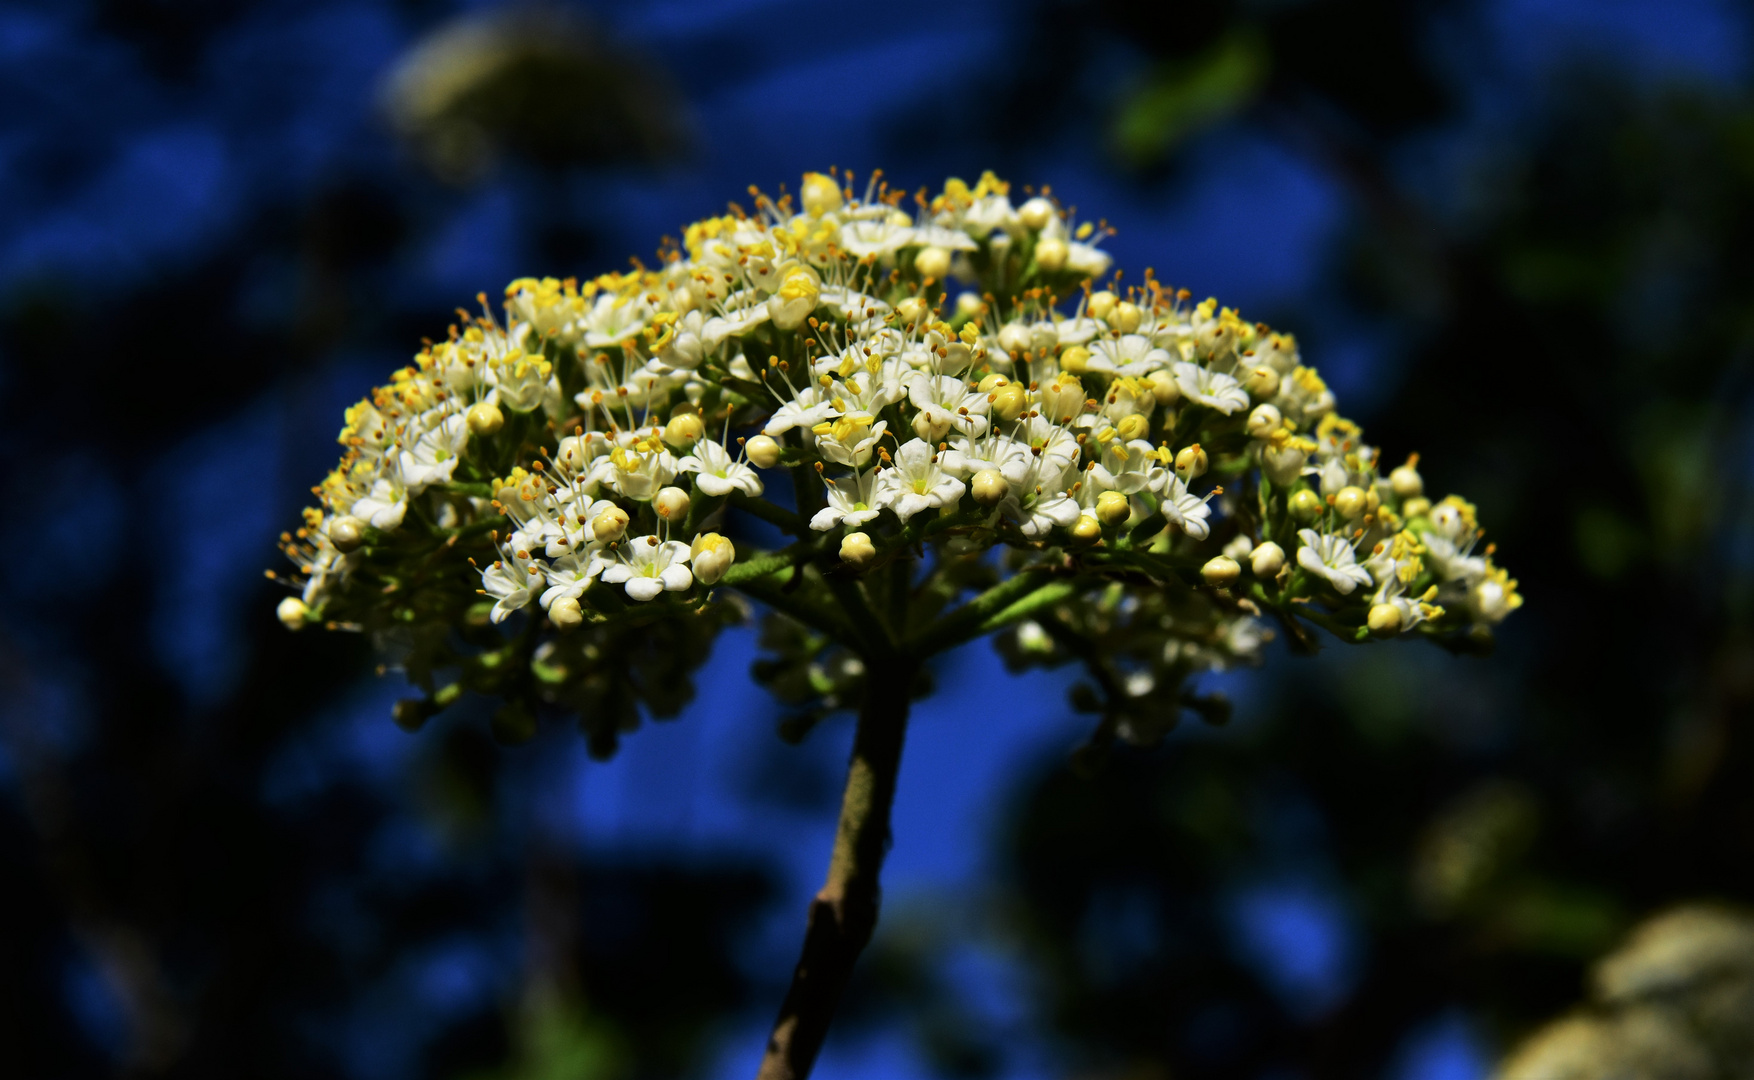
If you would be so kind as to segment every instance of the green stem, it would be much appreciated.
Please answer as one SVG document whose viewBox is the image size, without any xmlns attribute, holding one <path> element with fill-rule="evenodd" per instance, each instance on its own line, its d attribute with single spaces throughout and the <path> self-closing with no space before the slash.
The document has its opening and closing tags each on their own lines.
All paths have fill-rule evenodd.
<svg viewBox="0 0 1754 1080">
<path fill-rule="evenodd" d="M 994 586 L 935 622 L 906 641 L 905 652 L 916 657 L 927 657 L 980 635 L 983 624 L 1044 585 L 1044 571 L 1038 568 L 1028 568 Z"/>
</svg>

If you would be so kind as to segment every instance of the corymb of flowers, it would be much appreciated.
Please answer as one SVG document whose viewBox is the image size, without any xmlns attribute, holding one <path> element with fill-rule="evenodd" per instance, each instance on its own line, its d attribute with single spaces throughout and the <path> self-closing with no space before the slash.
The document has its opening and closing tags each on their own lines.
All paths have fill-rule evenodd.
<svg viewBox="0 0 1754 1080">
<path fill-rule="evenodd" d="M 790 732 L 863 700 L 866 682 L 991 632 L 1013 665 L 1085 663 L 1074 703 L 1100 716 L 1099 735 L 1149 743 L 1184 712 L 1216 708 L 1187 688 L 1200 671 L 1256 661 L 1273 623 L 1306 648 L 1318 626 L 1351 643 L 1412 634 L 1472 647 L 1523 602 L 1465 498 L 1428 494 L 1413 454 L 1391 459 L 1365 441 L 1291 337 L 1155 280 L 1125 286 L 1100 245 L 1109 228 L 1078 221 L 1044 189 L 1014 204 L 1011 186 L 992 175 L 910 195 L 872 177 L 857 197 L 851 173 L 806 174 L 797 197 L 750 192 L 752 206 L 695 222 L 660 248 L 658 265 L 592 278 L 514 280 L 496 312 L 486 298 L 344 415 L 341 458 L 283 548 L 298 568 L 278 615 L 286 625 L 367 631 L 427 696 L 401 703 L 397 719 L 413 727 L 470 691 L 504 699 L 494 729 L 510 739 L 529 735 L 539 715 L 573 713 L 600 754 L 645 714 L 672 715 L 693 696 L 691 678 L 718 630 L 766 610 L 758 677 L 791 706 Z"/>
</svg>

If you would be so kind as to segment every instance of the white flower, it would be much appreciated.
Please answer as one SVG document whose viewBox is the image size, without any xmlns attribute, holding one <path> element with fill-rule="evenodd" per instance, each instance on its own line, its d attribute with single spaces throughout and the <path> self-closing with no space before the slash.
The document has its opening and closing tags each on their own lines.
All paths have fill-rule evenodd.
<svg viewBox="0 0 1754 1080">
<path fill-rule="evenodd" d="M 403 480 L 410 493 L 418 493 L 431 484 L 449 482 L 469 436 L 467 424 L 462 413 L 454 413 L 421 435 L 412 448 L 400 452 L 399 462 Z"/>
<path fill-rule="evenodd" d="M 532 560 L 513 558 L 498 560 L 483 572 L 484 591 L 497 601 L 490 614 L 491 622 L 502 623 L 515 611 L 527 605 L 535 596 L 542 583 L 540 572 L 530 573 L 536 567 Z"/>
<path fill-rule="evenodd" d="M 1250 399 L 1246 390 L 1231 376 L 1213 372 L 1189 361 L 1181 361 L 1174 364 L 1176 384 L 1185 397 L 1227 415 L 1248 407 Z"/>
<path fill-rule="evenodd" d="M 889 216 L 876 220 L 855 221 L 843 224 L 840 231 L 841 248 L 857 258 L 890 256 L 905 246 L 916 243 L 915 234 L 903 213 L 894 217 Z"/>
<path fill-rule="evenodd" d="M 977 250 L 979 246 L 977 242 L 961 230 L 937 224 L 925 224 L 914 227 L 912 241 L 915 245 L 938 247 L 954 251 L 970 251 Z"/>
<path fill-rule="evenodd" d="M 1089 370 L 1126 376 L 1142 376 L 1170 365 L 1172 357 L 1167 350 L 1154 346 L 1150 338 L 1139 334 L 1127 334 L 1116 338 L 1104 338 L 1095 342 L 1087 366 Z M 1243 403 L 1247 403 L 1246 394 Z"/>
<path fill-rule="evenodd" d="M 1311 529 L 1301 529 L 1298 534 L 1303 543 L 1297 553 L 1297 562 L 1307 571 L 1330 582 L 1341 595 L 1349 595 L 1355 588 L 1372 584 L 1371 576 L 1363 566 L 1357 564 L 1353 547 L 1343 536 L 1320 534 Z"/>
<path fill-rule="evenodd" d="M 762 495 L 764 486 L 755 470 L 741 461 L 734 459 L 722 445 L 704 437 L 694 446 L 692 455 L 681 458 L 678 465 L 679 472 L 696 474 L 695 487 L 704 494 L 717 497 L 737 489 L 752 497 Z"/>
<path fill-rule="evenodd" d="M 816 531 L 828 531 L 842 524 L 855 528 L 879 517 L 881 507 L 874 507 L 867 502 L 866 489 L 869 485 L 869 474 L 828 482 L 826 496 L 827 505 L 812 517 L 809 527 Z"/>
<path fill-rule="evenodd" d="M 353 516 L 365 520 L 375 528 L 385 531 L 393 531 L 401 525 L 406 512 L 408 492 L 398 477 L 382 476 L 374 482 L 367 495 L 354 502 L 348 512 Z"/>
<path fill-rule="evenodd" d="M 643 330 L 652 311 L 651 306 L 637 293 L 606 293 L 599 295 L 581 321 L 584 328 L 584 344 L 590 348 L 601 348 L 617 344 L 633 337 Z"/>
<path fill-rule="evenodd" d="M 601 571 L 601 579 L 608 584 L 624 584 L 625 591 L 630 598 L 640 601 L 650 601 L 665 591 L 684 591 L 693 585 L 693 576 L 687 565 L 690 558 L 689 545 L 676 541 L 660 542 L 656 536 L 645 536 L 630 540 L 619 548 L 622 560 L 609 565 Z"/>
<path fill-rule="evenodd" d="M 1209 495 L 1203 498 L 1192 494 L 1183 480 L 1172 472 L 1164 471 L 1163 476 L 1163 487 L 1158 509 L 1169 522 L 1197 540 L 1204 540 L 1209 534 Z"/>
<path fill-rule="evenodd" d="M 539 601 L 541 607 L 547 611 L 556 600 L 564 597 L 576 599 L 582 596 L 592 582 L 609 564 L 597 548 L 592 550 L 564 555 L 554 560 L 548 565 L 547 578 L 549 586 L 542 594 Z"/>
<path fill-rule="evenodd" d="M 914 423 L 914 431 L 919 435 L 922 422 L 933 431 L 933 441 L 941 439 L 951 428 L 965 435 L 979 435 L 987 429 L 989 405 L 988 396 L 970 390 L 963 380 L 951 376 L 933 375 L 925 371 L 912 371 L 907 378 L 907 397 L 920 412 Z"/>
<path fill-rule="evenodd" d="M 875 499 L 878 505 L 890 508 L 905 523 L 915 514 L 930 508 L 954 506 L 966 491 L 964 483 L 943 471 L 936 462 L 934 449 L 923 440 L 915 439 L 902 445 L 896 452 L 893 467 L 880 472 L 877 479 Z"/>
<path fill-rule="evenodd" d="M 793 400 L 784 402 L 768 421 L 762 433 L 771 437 L 780 435 L 796 427 L 802 427 L 809 431 L 835 413 L 834 402 L 824 399 L 817 386 L 807 386 L 796 394 Z"/>
<path fill-rule="evenodd" d="M 866 464 L 886 429 L 886 421 L 873 421 L 869 413 L 849 413 L 829 422 L 820 423 L 811 429 L 818 439 L 817 448 L 822 457 L 837 464 L 858 468 Z"/>
</svg>

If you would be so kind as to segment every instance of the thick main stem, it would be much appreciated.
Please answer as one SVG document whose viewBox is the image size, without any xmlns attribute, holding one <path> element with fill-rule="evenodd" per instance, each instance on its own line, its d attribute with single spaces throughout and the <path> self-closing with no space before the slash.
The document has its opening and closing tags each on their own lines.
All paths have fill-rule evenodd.
<svg viewBox="0 0 1754 1080">
<path fill-rule="evenodd" d="M 880 897 L 879 876 L 889 843 L 890 814 L 903 744 L 914 665 L 905 659 L 887 658 L 867 670 L 865 703 L 860 713 L 833 853 L 825 884 L 811 903 L 802 953 L 767 1046 L 757 1080 L 803 1080 L 808 1077 L 856 961 L 876 927 Z"/>
</svg>

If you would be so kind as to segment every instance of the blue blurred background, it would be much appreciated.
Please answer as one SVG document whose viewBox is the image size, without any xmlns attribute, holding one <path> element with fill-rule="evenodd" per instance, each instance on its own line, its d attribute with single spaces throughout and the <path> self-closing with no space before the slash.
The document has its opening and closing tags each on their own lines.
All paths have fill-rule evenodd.
<svg viewBox="0 0 1754 1080">
<path fill-rule="evenodd" d="M 8 501 L 0 582 L 1 1051 L 23 1076 L 734 1077 L 752 1073 L 828 854 L 850 723 L 827 724 L 796 748 L 775 737 L 776 706 L 748 679 L 754 631 L 722 637 L 683 716 L 647 725 L 600 762 L 563 726 L 514 751 L 495 748 L 472 704 L 410 736 L 389 721 L 405 684 L 374 672 L 369 643 L 282 632 L 262 570 L 332 457 L 341 410 L 445 327 L 453 308 L 522 274 L 589 275 L 618 267 L 727 201 L 835 164 L 912 188 L 992 168 L 1117 225 L 1116 260 L 1294 331 L 1343 404 L 1396 455 L 1429 449 L 1428 475 L 1478 495 L 1532 601 L 1488 661 L 1406 648 L 1271 663 L 1211 679 L 1237 706 L 1228 728 L 1191 727 L 1083 782 L 1063 767 L 1091 723 L 1067 703 L 1073 672 L 1010 674 L 984 642 L 951 656 L 909 731 L 879 933 L 818 1076 L 1483 1078 L 1509 1041 L 1577 996 L 1581 967 L 1643 910 L 1694 892 L 1748 899 L 1745 713 L 1747 526 L 1746 272 L 1728 270 L 1751 183 L 1750 7 L 1722 0 L 1263 0 L 1146 11 L 1118 3 L 714 0 L 523 7 L 402 0 L 59 0 L 0 5 L 0 443 Z M 1477 890 L 1420 886 L 1430 850 L 1483 813 L 1492 839 Z M 1640 640 L 1657 629 L 1722 680 L 1715 698 L 1690 671 Z M 1521 243 L 1566 207 L 1604 202 L 1576 232 Z M 1614 179 L 1680 161 L 1672 136 L 1698 156 L 1675 184 Z M 479 59 L 483 88 L 435 89 L 434 63 L 461 80 Z M 1675 356 L 1674 324 L 1718 327 Z M 1683 399 L 1644 422 L 1629 404 Z"/>
</svg>

